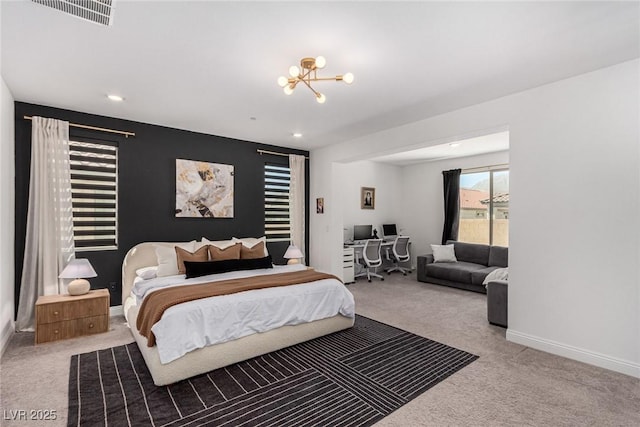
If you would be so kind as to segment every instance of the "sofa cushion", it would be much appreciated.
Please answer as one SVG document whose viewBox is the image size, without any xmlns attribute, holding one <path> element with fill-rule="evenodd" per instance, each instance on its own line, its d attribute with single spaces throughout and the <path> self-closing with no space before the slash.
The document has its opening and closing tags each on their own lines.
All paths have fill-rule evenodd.
<svg viewBox="0 0 640 427">
<path fill-rule="evenodd" d="M 508 248 L 499 246 L 490 246 L 488 265 L 491 266 L 501 267 L 503 268 L 508 267 Z"/>
<path fill-rule="evenodd" d="M 486 268 L 486 266 L 461 261 L 453 263 L 431 263 L 426 265 L 426 275 L 439 279 L 470 284 L 472 284 L 472 273 Z M 488 272 L 483 275 L 479 283 L 481 285 L 484 278 Z"/>
<path fill-rule="evenodd" d="M 447 244 L 453 243 L 455 248 L 455 255 L 458 260 L 470 263 L 481 264 L 488 267 L 489 253 L 489 245 L 468 243 L 453 241 L 448 241 Z"/>
<path fill-rule="evenodd" d="M 485 267 L 481 269 L 472 272 L 471 281 L 472 284 L 477 285 L 483 285 L 483 283 L 487 275 L 498 268 L 499 267 L 490 266 L 492 267 Z"/>
</svg>

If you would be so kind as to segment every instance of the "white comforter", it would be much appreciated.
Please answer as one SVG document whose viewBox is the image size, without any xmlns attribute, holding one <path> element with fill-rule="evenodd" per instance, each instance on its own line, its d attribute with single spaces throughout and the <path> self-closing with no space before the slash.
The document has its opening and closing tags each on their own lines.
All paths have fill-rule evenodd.
<svg viewBox="0 0 640 427">
<path fill-rule="evenodd" d="M 295 325 L 331 317 L 339 314 L 353 318 L 355 314 L 355 306 L 353 296 L 342 283 L 334 279 L 327 279 L 305 284 L 268 288 L 197 300 L 177 305 L 166 310 L 161 319 L 152 327 L 161 362 L 168 363 L 193 350 L 210 345 L 224 342 L 287 325 Z M 148 293 L 164 287 L 209 282 L 265 274 L 273 274 L 306 269 L 302 264 L 289 266 L 277 266 L 272 269 L 233 272 L 186 279 L 184 275 L 171 276 L 137 281 L 132 291 L 138 305 Z"/>
</svg>

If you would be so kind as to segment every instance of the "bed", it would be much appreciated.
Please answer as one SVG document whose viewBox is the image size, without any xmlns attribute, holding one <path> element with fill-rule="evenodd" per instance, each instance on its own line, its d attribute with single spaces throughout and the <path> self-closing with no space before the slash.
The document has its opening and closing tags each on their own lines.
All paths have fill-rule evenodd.
<svg viewBox="0 0 640 427">
<path fill-rule="evenodd" d="M 166 385 L 225 366 L 338 331 L 352 327 L 355 315 L 352 295 L 337 279 L 329 279 L 314 283 L 281 287 L 273 292 L 265 289 L 253 290 L 230 296 L 208 298 L 175 306 L 167 310 L 161 320 L 165 326 L 158 329 L 156 336 L 157 344 L 152 347 L 147 346 L 147 338 L 139 334 L 136 324 L 141 302 L 153 289 L 154 280 L 143 280 L 135 273 L 145 267 L 152 267 L 158 264 L 155 248 L 170 248 L 182 244 L 202 245 L 203 243 L 193 241 L 188 243 L 174 242 L 147 242 L 136 245 L 125 256 L 122 269 L 122 300 L 125 316 L 135 339 L 156 385 Z M 232 331 L 222 342 L 216 342 L 209 338 L 195 337 L 192 342 L 182 343 L 195 349 L 181 349 L 177 352 L 168 344 L 184 338 L 188 333 L 176 337 L 175 332 L 181 330 L 180 312 L 185 316 L 193 316 L 186 307 L 193 303 L 199 313 L 208 310 L 212 313 L 223 312 L 228 308 L 209 307 L 208 303 L 228 304 L 247 294 L 252 303 L 267 297 L 273 307 L 274 298 L 301 297 L 301 287 L 306 287 L 304 293 L 321 292 L 314 287 L 326 287 L 332 295 L 326 299 L 338 299 L 339 309 L 305 310 L 294 304 L 301 312 L 292 315 L 285 310 L 283 319 L 271 319 L 272 314 L 259 314 L 267 317 L 269 325 L 257 327 L 250 321 L 246 328 L 259 331 L 249 333 Z M 225 274 L 186 280 L 184 275 L 174 277 L 185 283 L 198 283 L 209 280 L 221 280 Z M 307 268 L 303 266 L 293 267 L 275 266 L 273 273 Z M 171 277 L 156 281 L 160 287 L 168 286 Z M 252 274 L 272 273 L 256 269 Z M 277 305 L 289 307 L 290 301 Z M 159 333 L 173 330 L 174 335 Z M 237 272 L 241 277 L 247 272 Z M 313 315 L 306 315 L 310 311 L 314 311 Z M 154 325 L 155 329 L 161 322 Z"/>
</svg>

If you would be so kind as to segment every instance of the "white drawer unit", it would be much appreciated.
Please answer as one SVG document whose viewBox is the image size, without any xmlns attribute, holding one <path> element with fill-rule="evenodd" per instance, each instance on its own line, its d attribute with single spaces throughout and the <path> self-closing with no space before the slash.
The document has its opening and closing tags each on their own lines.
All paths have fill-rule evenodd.
<svg viewBox="0 0 640 427">
<path fill-rule="evenodd" d="M 355 256 L 353 247 L 343 247 L 343 283 L 351 283 L 355 281 L 354 276 L 354 260 Z"/>
</svg>

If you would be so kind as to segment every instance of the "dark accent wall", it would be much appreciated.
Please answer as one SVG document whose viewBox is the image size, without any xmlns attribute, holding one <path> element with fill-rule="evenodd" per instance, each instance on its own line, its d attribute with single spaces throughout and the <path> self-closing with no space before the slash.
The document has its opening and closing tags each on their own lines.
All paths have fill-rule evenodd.
<svg viewBox="0 0 640 427">
<path fill-rule="evenodd" d="M 262 149 L 285 153 L 308 155 L 307 151 L 296 150 L 113 118 L 31 104 L 15 102 L 16 218 L 15 267 L 16 310 L 18 305 L 22 269 L 28 200 L 31 146 L 31 121 L 22 117 L 38 115 L 92 126 L 136 132 L 136 137 L 128 138 L 107 133 L 70 128 L 70 135 L 80 137 L 117 142 L 119 147 L 118 184 L 118 250 L 78 252 L 77 258 L 88 258 L 99 276 L 90 280 L 92 288 L 109 288 L 111 295 L 111 305 L 119 305 L 121 301 L 121 266 L 127 251 L 136 244 L 147 241 L 179 241 L 200 240 L 203 236 L 215 241 L 233 237 L 259 237 L 264 235 L 264 163 L 288 165 L 288 158 L 284 156 L 261 155 L 255 150 Z M 175 218 L 175 162 L 177 158 L 234 165 L 235 183 L 234 218 Z M 289 242 L 268 243 L 268 249 L 275 263 L 284 263 L 283 256 Z M 309 161 L 306 166 L 306 206 L 309 206 Z M 310 220 L 307 208 L 305 224 Z"/>
</svg>

